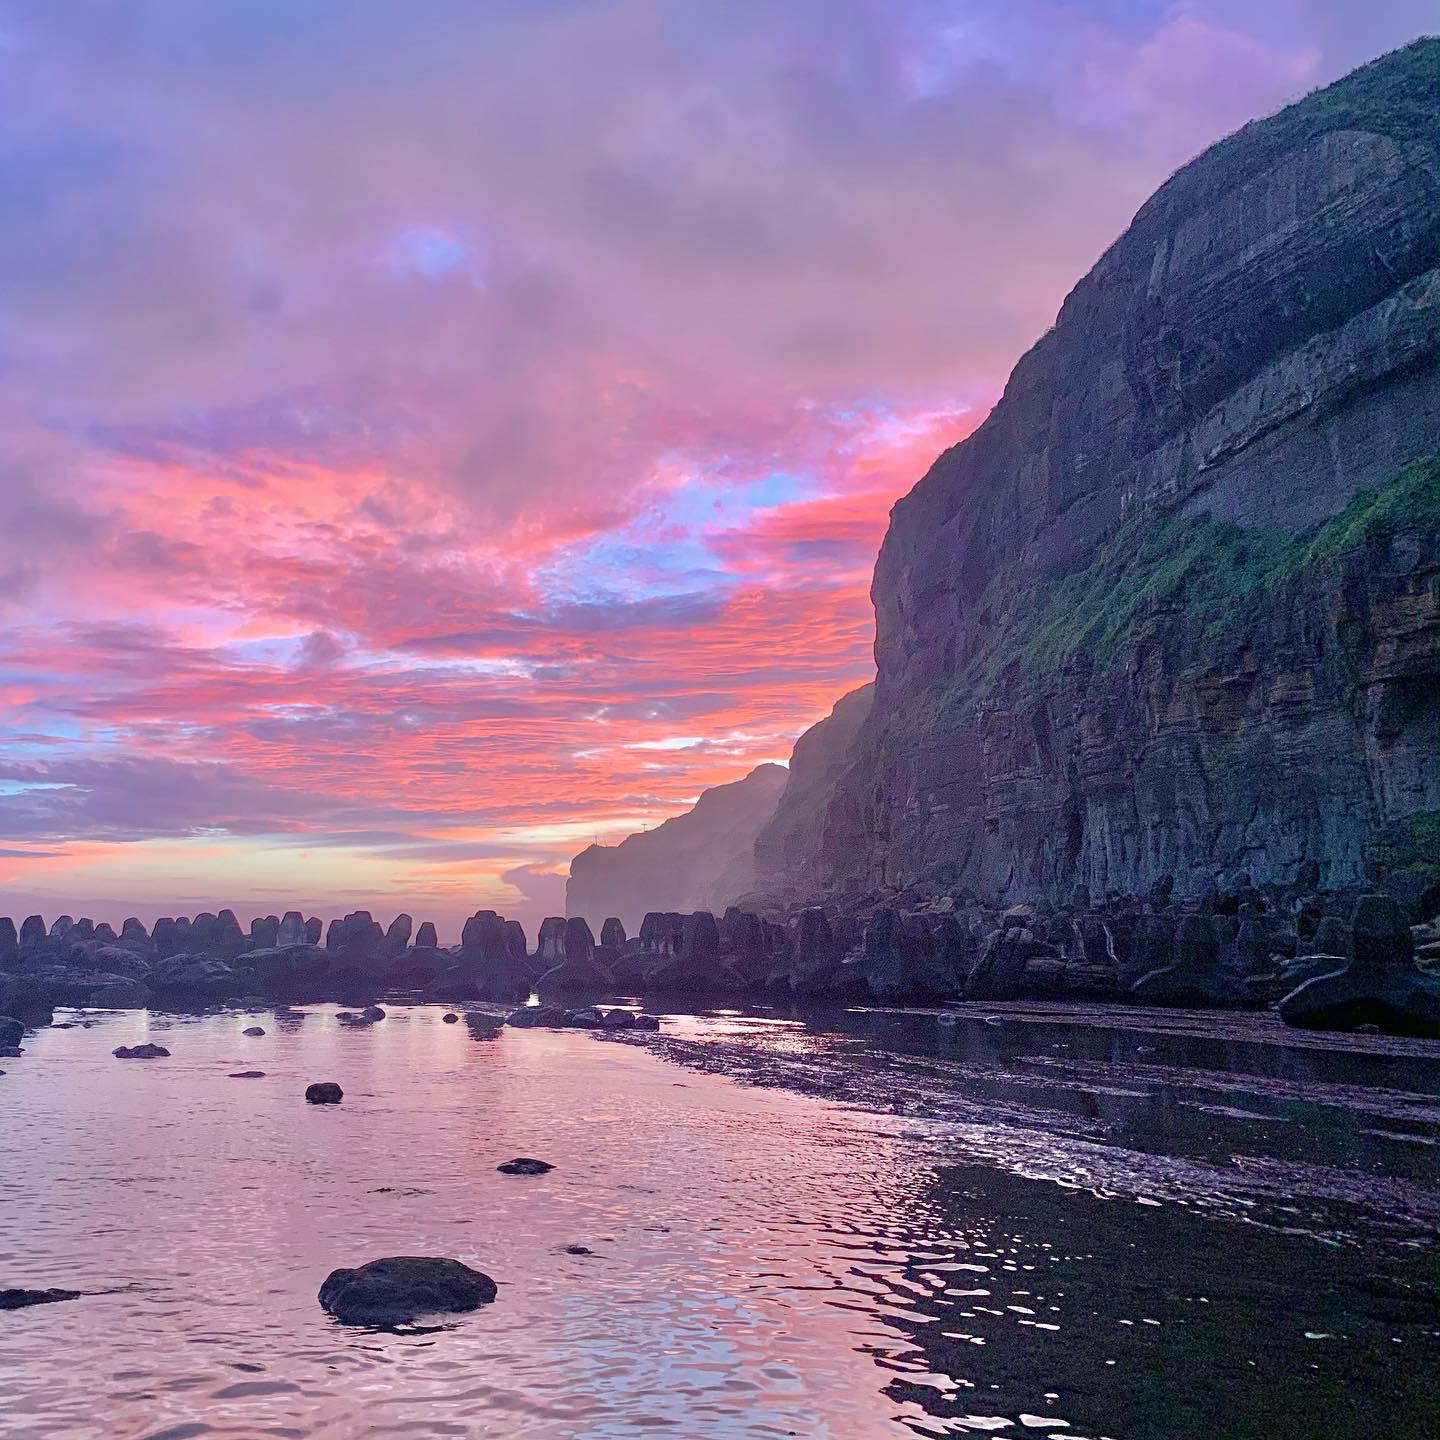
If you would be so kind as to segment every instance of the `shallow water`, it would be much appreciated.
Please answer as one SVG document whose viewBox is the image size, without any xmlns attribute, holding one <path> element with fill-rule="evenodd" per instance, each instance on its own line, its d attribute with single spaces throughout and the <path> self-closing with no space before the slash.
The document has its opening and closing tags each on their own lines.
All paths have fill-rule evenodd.
<svg viewBox="0 0 1440 1440">
<path fill-rule="evenodd" d="M 1196 1033 L 1113 1016 L 975 1015 L 948 1027 L 931 1015 L 737 1013 L 675 1018 L 657 1043 L 623 1044 L 586 1034 L 443 1025 L 439 1008 L 397 1006 L 375 1027 L 342 1024 L 330 1009 L 196 1018 L 120 1015 L 35 1035 L 0 1080 L 0 1284 L 80 1288 L 84 1299 L 0 1315 L 0 1436 L 122 1440 L 194 1437 L 1048 1435 L 1143 1440 L 1189 1437 L 1417 1437 L 1440 1433 L 1440 1277 L 1433 1245 L 1440 1198 L 1440 1061 L 1420 1046 L 1337 1052 L 1276 1042 L 1273 1033 Z M 395 1335 L 338 1326 L 314 1299 L 330 1268 L 403 1253 L 455 1255 L 500 1284 L 496 1304 L 438 1330 Z M 109 1051 L 150 1038 L 172 1049 L 171 1060 L 118 1062 Z M 504 1177 L 494 1166 L 518 1154 L 555 1162 L 547 1177 Z M 307 1107 L 304 1085 L 327 1078 L 346 1089 L 341 1107 Z"/>
</svg>

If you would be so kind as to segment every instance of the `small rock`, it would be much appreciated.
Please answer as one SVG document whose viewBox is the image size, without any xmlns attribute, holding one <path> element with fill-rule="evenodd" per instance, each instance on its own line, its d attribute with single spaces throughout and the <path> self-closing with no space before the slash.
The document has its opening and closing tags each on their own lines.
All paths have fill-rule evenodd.
<svg viewBox="0 0 1440 1440">
<path fill-rule="evenodd" d="M 343 1092 L 340 1086 L 333 1082 L 318 1082 L 308 1086 L 304 1096 L 308 1103 L 319 1105 L 324 1104 L 339 1104 L 343 1098 Z"/>
<path fill-rule="evenodd" d="M 18 1046 L 24 1033 L 24 1024 L 19 1020 L 7 1015 L 0 1015 L 0 1048 L 12 1048 Z"/>
<path fill-rule="evenodd" d="M 171 1052 L 166 1048 L 157 1044 L 145 1043 L 130 1047 L 122 1046 L 115 1048 L 112 1053 L 116 1058 L 131 1059 L 170 1058 Z"/>
<path fill-rule="evenodd" d="M 542 1160 L 532 1158 L 520 1157 L 504 1163 L 496 1167 L 500 1173 L 512 1175 L 538 1175 L 547 1173 L 554 1169 L 553 1165 Z"/>
<path fill-rule="evenodd" d="M 448 1012 L 442 1016 L 443 1023 L 452 1024 L 458 1023 L 459 1019 L 458 1015 L 452 1012 Z"/>
<path fill-rule="evenodd" d="M 374 1023 L 386 1019 L 386 1011 L 380 1007 L 371 1005 L 365 1008 L 361 1013 L 361 1018 Z"/>
<path fill-rule="evenodd" d="M 499 1289 L 493 1279 L 454 1259 L 425 1257 L 387 1257 L 353 1269 L 337 1269 L 328 1275 L 317 1296 L 322 1307 L 342 1323 L 387 1326 L 408 1323 L 429 1315 L 469 1312 L 495 1300 Z"/>
<path fill-rule="evenodd" d="M 635 1015 L 633 1028 L 640 1030 L 653 1031 L 659 1031 L 661 1027 L 658 1017 L 645 1014 Z"/>
<path fill-rule="evenodd" d="M 266 1033 L 263 1027 L 253 1026 L 245 1029 L 242 1033 L 248 1037 L 260 1037 L 265 1035 Z"/>
<path fill-rule="evenodd" d="M 595 1253 L 589 1248 L 580 1244 L 570 1244 L 565 1247 L 565 1253 L 576 1256 L 590 1256 Z"/>
<path fill-rule="evenodd" d="M 19 1058 L 24 1052 L 22 1047 L 14 1046 L 4 1046 L 0 1048 L 0 1058 Z"/>
<path fill-rule="evenodd" d="M 255 1070 L 235 1072 L 230 1072 L 227 1078 L 239 1078 L 246 1079 L 265 1078 L 266 1072 Z"/>
<path fill-rule="evenodd" d="M 58 1288 L 38 1290 L 19 1288 L 0 1289 L 0 1310 L 8 1310 L 72 1300 L 80 1297 L 82 1293 Z"/>
</svg>

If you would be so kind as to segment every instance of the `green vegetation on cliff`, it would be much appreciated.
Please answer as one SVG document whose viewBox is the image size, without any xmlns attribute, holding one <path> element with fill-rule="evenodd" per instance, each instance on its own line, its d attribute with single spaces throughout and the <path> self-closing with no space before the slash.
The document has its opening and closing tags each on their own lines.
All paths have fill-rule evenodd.
<svg viewBox="0 0 1440 1440">
<path fill-rule="evenodd" d="M 1282 584 L 1305 572 L 1410 526 L 1440 530 L 1440 460 L 1439 456 L 1410 464 L 1385 489 L 1363 491 L 1312 537 L 1296 537 L 1277 530 L 1250 530 L 1204 517 L 1135 515 L 1101 545 L 1087 568 L 1025 596 L 1012 622 L 996 636 L 983 663 L 983 679 L 993 682 L 1013 665 L 1033 679 L 1054 673 L 1083 651 L 1100 668 L 1106 668 L 1135 640 L 1145 619 L 1169 611 L 1203 626 L 1206 636 L 1219 636 L 1255 612 Z"/>
<path fill-rule="evenodd" d="M 1440 455 L 1408 464 L 1388 487 L 1357 492 L 1347 507 L 1311 536 L 1294 536 L 1278 530 L 1247 529 L 1201 516 L 1136 514 L 1099 546 L 1089 566 L 1059 580 L 1031 588 L 990 628 L 985 648 L 950 682 L 905 697 L 895 709 L 893 723 L 901 734 L 926 733 L 945 713 L 972 706 L 1008 677 L 1026 689 L 1039 686 L 1083 653 L 1102 672 L 1126 653 L 1149 622 L 1168 615 L 1214 640 L 1255 615 L 1285 583 L 1408 528 L 1440 533 L 1440 459 Z"/>
</svg>

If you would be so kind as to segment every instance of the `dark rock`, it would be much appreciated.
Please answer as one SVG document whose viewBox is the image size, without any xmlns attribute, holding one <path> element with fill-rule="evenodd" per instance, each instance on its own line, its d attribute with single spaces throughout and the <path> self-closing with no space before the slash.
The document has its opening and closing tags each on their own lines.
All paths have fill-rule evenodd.
<svg viewBox="0 0 1440 1440">
<path fill-rule="evenodd" d="M 13 918 L 0 916 L 0 970 L 13 968 L 20 956 L 20 943 Z"/>
<path fill-rule="evenodd" d="M 920 1003 L 959 997 L 964 992 L 965 982 L 944 965 L 937 953 L 928 927 L 921 916 L 903 917 L 892 909 L 882 907 L 875 912 L 865 930 L 859 964 L 871 997 L 887 1003 Z"/>
<path fill-rule="evenodd" d="M 247 981 L 226 961 L 207 955 L 185 951 L 173 954 L 157 963 L 150 975 L 150 986 L 155 993 L 190 999 L 222 999 L 239 994 Z"/>
<path fill-rule="evenodd" d="M 505 920 L 493 911 L 481 911 L 466 921 L 462 936 L 459 971 L 472 981 L 476 988 L 476 998 L 500 1000 L 516 1000 L 528 997 L 531 986 L 530 967 L 524 954 L 517 956 L 512 949 Z"/>
<path fill-rule="evenodd" d="M 245 1029 L 242 1033 L 248 1037 L 260 1037 L 265 1035 L 266 1033 L 263 1027 L 253 1026 Z"/>
<path fill-rule="evenodd" d="M 839 979 L 842 959 L 829 918 L 824 910 L 816 906 L 800 910 L 790 921 L 791 943 L 774 977 L 794 994 L 802 996 L 815 996 L 831 993 Z"/>
<path fill-rule="evenodd" d="M 670 957 L 662 953 L 646 974 L 645 989 L 657 992 L 690 995 L 736 994 L 748 988 L 748 981 L 720 952 L 719 932 L 714 916 L 709 911 L 698 911 L 684 917 L 679 953 Z"/>
<path fill-rule="evenodd" d="M 537 972 L 529 962 L 527 941 L 523 926 L 516 920 L 507 919 L 502 922 L 507 948 L 512 957 L 530 970 L 532 974 Z"/>
<path fill-rule="evenodd" d="M 305 922 L 303 938 L 303 943 L 312 946 L 320 946 L 322 937 L 322 921 L 316 917 L 310 917 Z"/>
<path fill-rule="evenodd" d="M 383 947 L 384 953 L 392 958 L 401 954 L 408 948 L 413 928 L 413 920 L 410 915 L 403 913 L 395 918 L 385 932 Z"/>
<path fill-rule="evenodd" d="M 595 959 L 593 938 L 588 925 L 583 918 L 573 917 L 564 922 L 564 930 L 559 934 L 564 958 L 543 973 L 535 983 L 535 989 L 542 999 L 559 995 L 604 993 L 614 988 L 614 977 Z M 552 927 L 547 943 L 553 951 L 555 931 Z M 542 937 L 546 933 L 542 925 Z"/>
<path fill-rule="evenodd" d="M 649 912 L 644 915 L 638 937 L 642 949 L 649 954 L 673 955 L 678 954 L 681 947 L 685 916 L 678 912 Z"/>
<path fill-rule="evenodd" d="M 576 1028 L 597 1029 L 603 1027 L 604 1017 L 601 1011 L 594 1007 L 585 1007 L 565 1011 L 565 1026 Z"/>
<path fill-rule="evenodd" d="M 237 1072 L 230 1072 L 227 1078 L 237 1078 L 246 1079 L 265 1078 L 266 1072 L 255 1070 Z"/>
<path fill-rule="evenodd" d="M 613 1008 L 603 1013 L 602 1020 L 603 1028 L 611 1030 L 634 1028 L 636 1018 L 633 1012 L 621 1009 Z"/>
<path fill-rule="evenodd" d="M 420 924 L 416 933 L 414 944 L 414 949 L 421 949 L 432 950 L 438 948 L 438 942 L 436 928 L 433 922 L 425 921 Z"/>
<path fill-rule="evenodd" d="M 627 937 L 624 925 L 621 920 L 615 917 L 608 917 L 603 921 L 601 933 L 601 944 L 609 948 L 619 950 L 625 943 Z"/>
<path fill-rule="evenodd" d="M 321 1286 L 318 1298 L 322 1308 L 344 1323 L 383 1327 L 409 1323 L 433 1315 L 469 1312 L 494 1301 L 498 1292 L 493 1279 L 454 1259 L 423 1257 L 387 1257 L 353 1269 L 336 1269 Z"/>
<path fill-rule="evenodd" d="M 89 1008 L 108 1009 L 144 1009 L 149 1005 L 151 997 L 147 986 L 135 978 L 123 976 L 108 975 L 100 977 L 101 981 L 92 991 L 87 1001 Z"/>
<path fill-rule="evenodd" d="M 633 1029 L 652 1031 L 660 1031 L 660 1021 L 658 1017 L 647 1014 L 640 1014 L 635 1016 Z"/>
<path fill-rule="evenodd" d="M 720 923 L 721 950 L 730 964 L 749 985 L 757 985 L 766 982 L 772 968 L 763 922 L 759 916 L 738 907 L 728 907 Z"/>
<path fill-rule="evenodd" d="M 555 1168 L 552 1164 L 539 1159 L 520 1157 L 501 1164 L 497 1168 L 500 1173 L 511 1175 L 539 1175 L 547 1173 Z"/>
<path fill-rule="evenodd" d="M 1314 955 L 1350 957 L 1352 944 L 1350 928 L 1345 921 L 1335 916 L 1328 916 L 1320 920 L 1312 939 L 1310 953 Z"/>
<path fill-rule="evenodd" d="M 1355 1030 L 1374 1025 L 1381 1033 L 1432 1037 L 1440 1036 L 1440 982 L 1423 975 L 1415 965 L 1414 944 L 1406 910 L 1390 895 L 1370 894 L 1359 899 L 1352 920 L 1351 958 L 1337 970 L 1305 981 L 1279 1002 L 1279 1013 L 1286 1023 L 1304 1029 Z"/>
<path fill-rule="evenodd" d="M 541 1005 L 522 1007 L 506 1017 L 505 1024 L 517 1028 L 559 1028 L 565 1025 L 568 1012 L 561 1006 L 542 1004 Z"/>
<path fill-rule="evenodd" d="M 10 1048 L 18 1045 L 23 1037 L 25 1027 L 19 1019 L 10 1016 L 0 1015 L 0 1047 Z"/>
<path fill-rule="evenodd" d="M 275 930 L 275 938 L 269 942 L 271 946 L 295 946 L 307 943 L 305 919 L 299 911 L 286 911 Z"/>
<path fill-rule="evenodd" d="M 1140 1002 L 1181 1007 L 1246 1008 L 1252 1004 L 1250 993 L 1235 975 L 1225 969 L 1221 961 L 1221 948 L 1209 918 L 1194 914 L 1182 918 L 1176 935 L 1174 963 L 1140 977 L 1132 987 L 1131 996 Z"/>
<path fill-rule="evenodd" d="M 375 1022 L 384 1020 L 387 1016 L 387 1012 L 383 1008 L 373 1005 L 364 1008 L 361 1013 L 361 1018 L 366 1021 Z"/>
<path fill-rule="evenodd" d="M 333 1082 L 318 1082 L 308 1085 L 305 1094 L 305 1098 L 308 1103 L 319 1105 L 326 1104 L 339 1104 L 343 1098 L 343 1091 L 339 1085 Z"/>
<path fill-rule="evenodd" d="M 130 1047 L 120 1046 L 113 1050 L 112 1053 L 116 1058 L 131 1059 L 169 1058 L 171 1053 L 167 1048 L 153 1043 L 144 1043 Z"/>
<path fill-rule="evenodd" d="M 38 915 L 33 915 L 26 918 L 22 923 L 19 936 L 19 944 L 22 949 L 31 949 L 47 937 L 47 932 L 43 918 Z"/>
<path fill-rule="evenodd" d="M 63 1302 L 80 1298 L 83 1292 L 54 1288 L 40 1290 L 19 1288 L 0 1288 L 0 1310 L 11 1310 L 46 1304 Z"/>
<path fill-rule="evenodd" d="M 443 1022 L 447 1024 L 453 1024 L 458 1022 L 459 1016 L 452 1012 L 448 1012 L 442 1016 Z"/>
</svg>

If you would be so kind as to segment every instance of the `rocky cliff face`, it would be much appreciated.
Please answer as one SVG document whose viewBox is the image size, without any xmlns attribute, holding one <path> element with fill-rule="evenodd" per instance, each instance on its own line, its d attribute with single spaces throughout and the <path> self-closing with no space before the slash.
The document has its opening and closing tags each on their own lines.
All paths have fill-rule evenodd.
<svg viewBox="0 0 1440 1440">
<path fill-rule="evenodd" d="M 612 848 L 593 844 L 572 860 L 566 895 L 567 913 L 599 921 L 608 916 L 618 916 L 633 934 L 648 911 L 721 911 L 734 897 L 754 887 L 754 847 L 757 834 L 773 814 L 789 774 L 784 766 L 764 763 L 740 781 L 705 790 L 690 811 L 666 821 L 653 830 L 634 834 Z"/>
<path fill-rule="evenodd" d="M 1431 826 L 1440 806 L 1440 464 L 1440 182 L 1440 41 L 1419 42 L 1217 145 L 1170 179 L 1067 299 L 1053 328 L 1019 363 L 987 424 L 941 459 L 894 511 L 874 577 L 878 673 L 874 704 L 821 822 L 816 889 L 857 897 L 922 880 L 1002 899 L 1143 887 L 1170 871 L 1183 892 L 1224 870 L 1245 869 L 1259 882 L 1292 880 L 1308 860 L 1333 887 L 1359 881 L 1379 836 Z"/>
<path fill-rule="evenodd" d="M 872 682 L 851 692 L 838 701 L 828 716 L 803 733 L 794 745 L 788 777 L 774 814 L 759 833 L 754 846 L 755 892 L 741 898 L 760 907 L 803 902 L 814 894 L 822 879 L 816 868 L 822 852 L 822 829 L 836 783 L 850 762 L 851 751 L 872 708 L 875 687 Z"/>
</svg>

